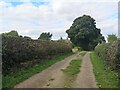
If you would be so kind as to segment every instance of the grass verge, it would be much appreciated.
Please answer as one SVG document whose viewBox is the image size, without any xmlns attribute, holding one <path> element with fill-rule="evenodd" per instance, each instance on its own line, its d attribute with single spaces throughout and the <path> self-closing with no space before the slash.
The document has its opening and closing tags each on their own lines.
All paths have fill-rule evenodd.
<svg viewBox="0 0 120 90">
<path fill-rule="evenodd" d="M 98 84 L 99 88 L 118 88 L 118 76 L 116 72 L 109 70 L 111 69 L 105 68 L 104 62 L 103 64 L 103 60 L 101 60 L 94 52 L 90 54 L 91 59 L 93 66 L 93 70 Z"/>
<path fill-rule="evenodd" d="M 65 69 L 63 71 L 68 74 L 73 75 L 78 74 L 80 72 L 81 60 L 80 59 L 76 59 L 71 61 L 69 66 Z"/>
<path fill-rule="evenodd" d="M 64 60 L 64 58 L 65 58 L 73 54 L 74 53 L 69 53 L 71 54 L 68 54 L 60 56 L 56 56 L 49 60 L 46 60 L 42 63 L 36 65 L 27 69 L 22 70 L 17 72 L 17 73 L 6 75 L 8 76 L 3 76 L 2 79 L 2 88 L 11 88 L 15 86 L 17 84 L 27 79 L 33 75 L 40 72 L 45 69 L 49 67 L 59 61 Z"/>
<path fill-rule="evenodd" d="M 78 73 L 80 72 L 81 62 L 81 60 L 80 59 L 76 59 L 71 61 L 69 66 L 65 69 L 61 70 L 65 73 L 65 77 L 64 88 L 69 88 L 73 85 L 72 84 L 76 78 Z"/>
</svg>

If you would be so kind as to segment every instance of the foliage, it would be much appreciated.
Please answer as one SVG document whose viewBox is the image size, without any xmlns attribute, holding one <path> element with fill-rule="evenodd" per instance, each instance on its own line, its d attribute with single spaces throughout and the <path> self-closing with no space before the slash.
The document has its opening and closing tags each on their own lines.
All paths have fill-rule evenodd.
<svg viewBox="0 0 120 90">
<path fill-rule="evenodd" d="M 44 61 L 44 59 L 49 59 L 53 57 L 54 56 L 59 55 L 63 55 L 68 53 L 71 52 L 71 46 L 67 43 L 63 42 L 51 41 L 46 41 L 36 40 L 28 39 L 20 37 L 16 37 L 3 35 L 2 38 L 2 62 L 3 60 L 2 64 L 3 74 L 6 74 L 11 72 L 15 73 L 14 72 L 21 68 L 22 70 L 23 66 L 25 68 L 27 68 L 37 63 L 40 63 Z"/>
<path fill-rule="evenodd" d="M 111 43 L 117 40 L 117 36 L 114 34 L 110 35 L 109 34 L 107 38 L 108 42 L 110 42 Z"/>
<path fill-rule="evenodd" d="M 31 39 L 31 37 L 25 36 L 24 37 L 24 38 L 29 39 Z"/>
<path fill-rule="evenodd" d="M 17 36 L 18 38 L 19 35 L 17 31 L 13 30 L 7 33 L 2 33 L 7 36 L 7 35 L 10 36 Z"/>
<path fill-rule="evenodd" d="M 119 87 L 120 85 L 120 40 L 118 40 L 111 43 L 103 44 L 102 44 L 96 47 L 95 51 L 98 56 L 102 59 L 106 66 L 106 67 L 111 68 L 111 69 L 116 71 L 118 73 L 119 83 Z"/>
<path fill-rule="evenodd" d="M 117 43 L 119 42 L 116 41 L 112 43 L 110 43 L 102 44 L 97 46 L 95 49 L 96 54 L 103 60 L 104 60 L 104 62 L 106 66 L 112 68 L 110 69 L 116 70 L 117 69 L 116 66 L 117 62 L 116 61 L 116 53 L 118 48 L 118 44 Z"/>
<path fill-rule="evenodd" d="M 45 40 L 51 40 L 52 36 L 52 33 L 51 35 L 49 31 L 48 33 L 42 33 L 38 39 Z"/>
<path fill-rule="evenodd" d="M 93 50 L 98 43 L 101 43 L 105 41 L 105 40 L 101 33 L 100 34 L 100 29 L 96 28 L 96 27 L 95 23 L 96 24 L 94 19 L 89 16 L 85 15 L 81 16 L 83 17 L 79 17 L 74 20 L 72 26 L 65 32 L 69 35 L 68 36 L 72 42 L 74 44 L 78 46 L 82 47 L 83 50 Z"/>
<path fill-rule="evenodd" d="M 118 41 L 118 46 L 116 54 L 116 66 L 119 77 L 119 80 L 120 81 L 120 39 Z M 120 82 L 119 81 L 119 87 L 120 86 Z"/>
<path fill-rule="evenodd" d="M 119 87 L 118 82 L 119 82 L 118 78 L 118 74 L 116 72 L 112 71 L 111 70 L 110 68 L 106 68 L 105 65 L 104 61 L 100 58 L 94 53 L 91 53 L 90 55 L 93 66 L 93 70 L 95 74 L 98 86 L 100 87 L 98 88 L 118 88 Z"/>
</svg>

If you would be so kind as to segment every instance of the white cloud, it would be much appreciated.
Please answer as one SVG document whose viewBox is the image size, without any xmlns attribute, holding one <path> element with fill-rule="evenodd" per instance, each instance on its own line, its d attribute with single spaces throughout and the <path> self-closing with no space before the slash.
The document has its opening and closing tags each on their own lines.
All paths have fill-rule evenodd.
<svg viewBox="0 0 120 90">
<path fill-rule="evenodd" d="M 1 28 L 0 31 L 1 33 L 9 31 L 13 29 L 17 30 L 20 34 L 25 35 L 31 36 L 33 38 L 38 38 L 40 33 L 43 32 L 48 31 L 54 34 L 53 39 L 58 39 L 60 36 L 65 37 L 68 35 L 65 32 L 70 26 L 73 22 L 74 19 L 85 14 L 92 16 L 96 21 L 98 29 L 99 28 L 101 28 L 103 34 L 106 35 L 112 33 L 117 33 L 117 18 L 112 16 L 118 13 L 117 10 L 117 0 L 109 2 L 106 0 L 106 2 L 100 1 L 102 2 L 97 2 L 93 0 L 90 2 L 85 1 L 81 0 L 71 0 L 67 1 L 63 0 L 42 0 L 45 2 L 49 2 L 49 4 L 47 5 L 41 5 L 37 7 L 30 3 L 31 0 L 27 1 L 23 0 L 20 1 L 28 2 L 29 3 L 24 3 L 15 7 L 12 6 L 11 3 L 6 3 L 2 1 L 0 3 L 0 12 L 0 16 L 2 19 L 2 23 L 0 23 Z"/>
</svg>

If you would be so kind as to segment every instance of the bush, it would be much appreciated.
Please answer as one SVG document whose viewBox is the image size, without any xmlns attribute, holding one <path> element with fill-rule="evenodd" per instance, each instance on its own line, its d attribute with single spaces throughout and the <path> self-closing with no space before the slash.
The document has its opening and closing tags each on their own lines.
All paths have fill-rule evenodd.
<svg viewBox="0 0 120 90">
<path fill-rule="evenodd" d="M 34 64 L 36 63 L 40 63 L 44 61 L 45 59 L 49 59 L 57 55 L 61 55 L 71 52 L 71 46 L 64 42 L 50 41 L 33 40 L 31 39 L 21 37 L 17 37 L 4 35 L 2 37 L 2 64 L 3 74 L 5 75 L 11 72 L 13 72 L 21 68 L 25 67 L 25 68 L 29 67 Z"/>
<path fill-rule="evenodd" d="M 120 39 L 118 41 L 118 48 L 116 54 L 116 66 L 119 77 L 119 80 L 120 81 Z M 119 81 L 119 87 L 120 86 L 120 82 Z"/>
<path fill-rule="evenodd" d="M 98 45 L 95 49 L 96 54 L 103 60 L 104 60 L 105 65 L 108 67 L 109 67 L 114 70 L 118 70 L 117 65 L 118 64 L 117 59 L 118 61 L 117 57 L 120 57 L 119 55 L 120 55 L 120 54 L 117 53 L 120 52 L 118 50 L 119 46 L 118 48 L 118 43 L 120 43 L 119 41 L 115 41 L 112 43 L 106 43 Z M 118 56 L 116 56 L 117 54 L 118 54 Z"/>
</svg>

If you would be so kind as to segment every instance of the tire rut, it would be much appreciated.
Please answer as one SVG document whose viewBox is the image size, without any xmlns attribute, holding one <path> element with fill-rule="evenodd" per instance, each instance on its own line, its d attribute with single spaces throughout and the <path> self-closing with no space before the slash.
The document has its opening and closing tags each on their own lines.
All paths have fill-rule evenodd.
<svg viewBox="0 0 120 90">
<path fill-rule="evenodd" d="M 93 72 L 93 68 L 90 58 L 90 56 L 89 51 L 83 58 L 81 67 L 80 72 L 77 77 L 76 81 L 74 83 L 73 88 L 98 88 L 95 77 Z"/>
</svg>

